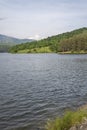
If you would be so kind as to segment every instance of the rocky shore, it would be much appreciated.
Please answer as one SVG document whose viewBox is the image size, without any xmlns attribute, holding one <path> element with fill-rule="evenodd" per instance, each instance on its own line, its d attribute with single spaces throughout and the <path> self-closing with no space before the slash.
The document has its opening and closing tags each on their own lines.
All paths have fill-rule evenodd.
<svg viewBox="0 0 87 130">
<path fill-rule="evenodd" d="M 87 130 L 87 117 L 84 117 L 82 123 L 80 124 L 78 124 L 70 128 L 69 130 Z M 87 110 L 87 105 L 84 106 L 78 109 L 82 110 L 81 109 Z"/>
<path fill-rule="evenodd" d="M 87 105 L 85 105 L 79 108 L 75 111 L 66 111 L 66 112 L 63 117 L 58 117 L 54 120 L 49 120 L 47 123 L 46 128 L 45 126 L 46 130 L 87 130 Z"/>
<path fill-rule="evenodd" d="M 85 117 L 84 116 L 83 121 L 82 123 L 77 125 L 70 128 L 69 130 L 87 130 L 87 118 Z"/>
</svg>

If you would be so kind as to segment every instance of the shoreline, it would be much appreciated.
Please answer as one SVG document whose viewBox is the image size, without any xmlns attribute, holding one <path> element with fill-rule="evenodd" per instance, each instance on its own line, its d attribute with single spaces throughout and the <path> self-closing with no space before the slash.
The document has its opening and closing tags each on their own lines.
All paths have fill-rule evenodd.
<svg viewBox="0 0 87 130">
<path fill-rule="evenodd" d="M 27 52 L 23 50 L 24 51 L 20 50 L 22 51 L 14 52 L 9 52 L 7 53 L 16 54 L 47 54 L 45 53 L 50 54 L 50 53 L 59 54 L 87 54 L 87 51 L 82 51 L 84 50 L 80 51 L 72 51 L 74 52 L 70 51 L 60 52 L 53 52 L 51 51 L 47 52 L 49 51 L 45 52 Z M 1 51 L 1 53 L 2 53 L 2 52 Z"/>
<path fill-rule="evenodd" d="M 61 117 L 57 117 L 53 120 L 48 120 L 45 126 L 45 130 L 87 130 L 87 105 L 84 105 L 80 107 L 75 110 L 76 111 L 70 110 L 66 111 L 64 115 Z"/>
</svg>

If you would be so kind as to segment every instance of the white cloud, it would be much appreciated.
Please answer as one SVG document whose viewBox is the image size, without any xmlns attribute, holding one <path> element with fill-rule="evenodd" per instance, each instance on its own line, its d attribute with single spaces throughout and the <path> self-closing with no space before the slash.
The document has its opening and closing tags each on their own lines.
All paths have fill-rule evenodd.
<svg viewBox="0 0 87 130">
<path fill-rule="evenodd" d="M 38 34 L 34 35 L 36 36 L 30 36 L 29 39 L 33 39 L 38 40 L 40 39 L 40 35 Z"/>
</svg>

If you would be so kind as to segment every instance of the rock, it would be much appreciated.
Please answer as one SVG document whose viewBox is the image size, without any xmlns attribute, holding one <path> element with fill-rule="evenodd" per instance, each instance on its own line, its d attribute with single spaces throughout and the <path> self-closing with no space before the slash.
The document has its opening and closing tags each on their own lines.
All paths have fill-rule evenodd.
<svg viewBox="0 0 87 130">
<path fill-rule="evenodd" d="M 72 127 L 68 130 L 77 130 L 75 126 L 73 127 Z"/>
<path fill-rule="evenodd" d="M 69 130 L 87 130 L 87 118 L 85 117 L 84 116 L 83 121 L 82 123 L 77 125 L 70 128 Z"/>
</svg>

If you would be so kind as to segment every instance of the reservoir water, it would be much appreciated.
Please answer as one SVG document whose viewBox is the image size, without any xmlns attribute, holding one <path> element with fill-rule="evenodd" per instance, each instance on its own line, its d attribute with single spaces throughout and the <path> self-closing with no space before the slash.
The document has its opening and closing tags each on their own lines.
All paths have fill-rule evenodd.
<svg viewBox="0 0 87 130">
<path fill-rule="evenodd" d="M 87 55 L 69 55 L 47 54 L 16 54 L 0 53 L 0 130 L 42 130 L 44 126 L 44 125 L 48 119 L 52 119 L 63 114 L 66 109 L 75 109 L 78 107 L 87 103 Z"/>
</svg>

